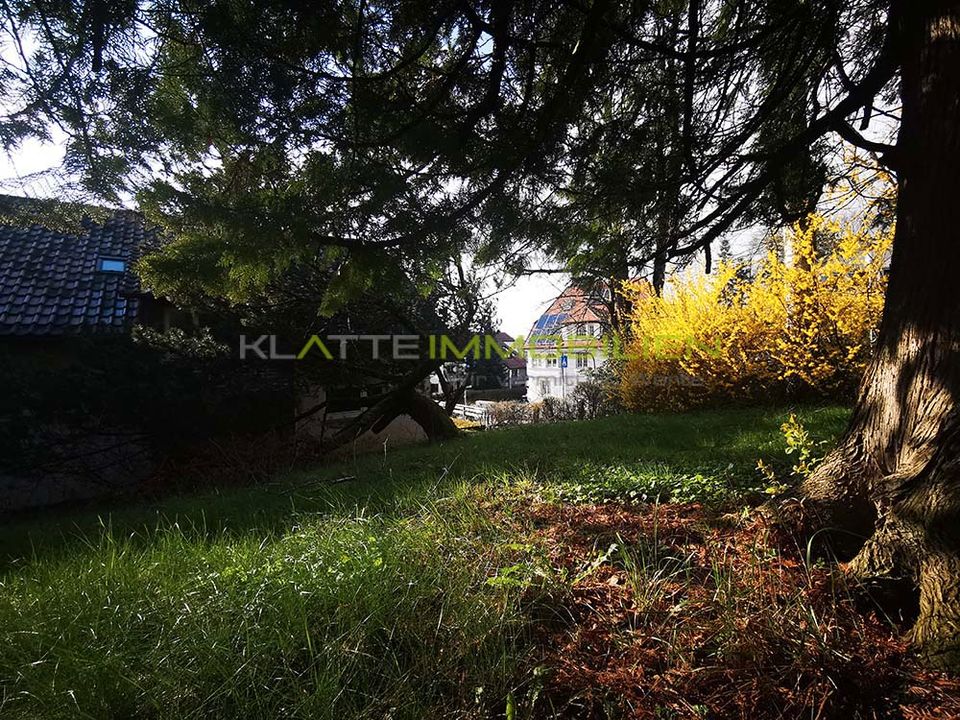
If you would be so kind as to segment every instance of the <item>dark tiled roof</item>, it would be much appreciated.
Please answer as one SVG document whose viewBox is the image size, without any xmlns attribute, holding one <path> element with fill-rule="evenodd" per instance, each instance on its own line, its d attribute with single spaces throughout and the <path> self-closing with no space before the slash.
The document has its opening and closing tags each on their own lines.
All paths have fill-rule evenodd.
<svg viewBox="0 0 960 720">
<path fill-rule="evenodd" d="M 508 369 L 519 369 L 526 366 L 526 358 L 515 354 L 504 359 L 504 363 Z M 505 332 L 499 331 L 492 337 L 506 350 L 513 344 L 514 338 Z"/>
<path fill-rule="evenodd" d="M 128 331 L 136 317 L 139 303 L 139 282 L 131 267 L 146 246 L 156 242 L 155 233 L 145 229 L 142 217 L 130 211 L 119 211 L 100 225 L 84 221 L 82 230 L 76 234 L 52 230 L 36 225 L 25 227 L 0 226 L 0 335 L 18 335 L 22 336 L 121 333 Z M 124 272 L 104 272 L 97 269 L 100 258 L 123 260 L 127 264 Z"/>
</svg>

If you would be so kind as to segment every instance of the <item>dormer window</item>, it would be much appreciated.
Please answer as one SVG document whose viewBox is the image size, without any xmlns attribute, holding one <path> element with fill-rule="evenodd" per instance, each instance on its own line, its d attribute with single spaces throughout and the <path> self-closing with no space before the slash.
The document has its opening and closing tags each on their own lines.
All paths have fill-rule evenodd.
<svg viewBox="0 0 960 720">
<path fill-rule="evenodd" d="M 97 268 L 99 272 L 122 273 L 126 271 L 126 263 L 123 259 L 106 257 L 102 257 L 98 259 Z"/>
</svg>

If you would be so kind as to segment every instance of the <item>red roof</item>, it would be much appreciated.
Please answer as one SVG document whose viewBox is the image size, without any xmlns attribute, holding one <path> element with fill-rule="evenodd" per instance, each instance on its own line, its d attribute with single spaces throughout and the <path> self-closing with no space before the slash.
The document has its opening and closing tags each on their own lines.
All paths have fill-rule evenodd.
<svg viewBox="0 0 960 720">
<path fill-rule="evenodd" d="M 549 334 L 557 328 L 577 323 L 605 323 L 605 309 L 596 293 L 591 293 L 576 285 L 570 285 L 557 297 L 534 324 L 528 336 L 544 335 Z"/>
</svg>

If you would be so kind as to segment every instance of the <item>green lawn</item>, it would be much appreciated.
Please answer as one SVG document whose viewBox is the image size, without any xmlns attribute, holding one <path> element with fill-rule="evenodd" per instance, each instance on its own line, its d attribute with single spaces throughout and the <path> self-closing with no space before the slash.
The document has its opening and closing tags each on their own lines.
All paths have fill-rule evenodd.
<svg viewBox="0 0 960 720">
<path fill-rule="evenodd" d="M 370 718 L 477 717 L 502 715 L 509 694 L 523 681 L 539 599 L 554 597 L 558 580 L 547 573 L 535 584 L 508 581 L 520 555 L 534 551 L 521 544 L 491 499 L 531 493 L 549 501 L 662 500 L 739 503 L 763 486 L 754 468 L 758 458 L 783 467 L 785 457 L 779 427 L 790 411 L 766 408 L 659 415 L 629 415 L 587 422 L 513 428 L 475 434 L 446 444 L 402 449 L 292 474 L 268 486 L 172 497 L 160 502 L 115 508 L 110 513 L 62 512 L 8 522 L 0 533 L 0 717 L 179 718 Z M 846 409 L 802 407 L 797 414 L 816 439 L 829 441 L 844 426 Z"/>
</svg>

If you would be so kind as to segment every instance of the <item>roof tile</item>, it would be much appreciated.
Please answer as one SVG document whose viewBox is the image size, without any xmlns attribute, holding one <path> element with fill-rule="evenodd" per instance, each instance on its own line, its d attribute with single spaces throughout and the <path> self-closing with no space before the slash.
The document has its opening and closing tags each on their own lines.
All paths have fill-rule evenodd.
<svg viewBox="0 0 960 720">
<path fill-rule="evenodd" d="M 0 226 L 0 335 L 59 335 L 85 333 L 123 333 L 134 323 L 139 304 L 139 280 L 130 268 L 143 252 L 157 243 L 156 233 L 145 228 L 142 217 L 132 212 L 120 211 L 102 224 L 86 223 L 82 234 L 74 235 L 37 226 L 26 227 Z M 125 259 L 128 269 L 122 273 L 108 273 L 97 270 L 99 257 Z"/>
</svg>

